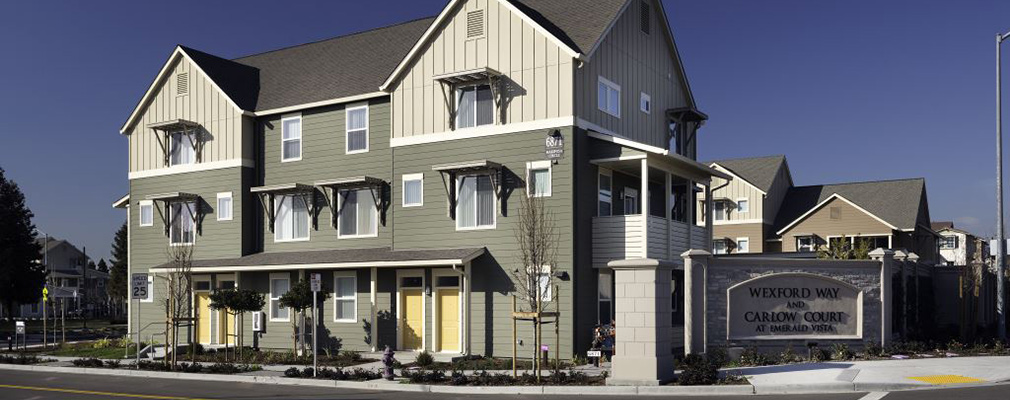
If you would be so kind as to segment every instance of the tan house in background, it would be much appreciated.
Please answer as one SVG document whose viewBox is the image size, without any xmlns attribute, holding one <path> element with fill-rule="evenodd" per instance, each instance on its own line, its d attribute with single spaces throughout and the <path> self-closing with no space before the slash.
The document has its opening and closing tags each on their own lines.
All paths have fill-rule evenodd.
<svg viewBox="0 0 1010 400">
<path fill-rule="evenodd" d="M 917 253 L 922 261 L 932 263 L 939 260 L 938 235 L 931 227 L 924 179 L 919 178 L 803 186 L 794 186 L 785 156 L 760 157 L 714 161 L 707 164 L 734 177 L 729 183 L 721 182 L 713 184 L 713 252 L 720 254 L 747 253 L 780 253 L 813 252 L 823 246 L 830 246 L 843 238 L 851 242 L 858 238 L 871 241 L 872 248 L 904 249 Z"/>
</svg>

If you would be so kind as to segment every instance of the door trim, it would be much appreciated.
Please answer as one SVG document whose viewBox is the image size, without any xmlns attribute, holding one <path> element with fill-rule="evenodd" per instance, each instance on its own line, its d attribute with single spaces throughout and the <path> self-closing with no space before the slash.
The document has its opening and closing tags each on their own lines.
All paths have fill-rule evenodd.
<svg viewBox="0 0 1010 400">
<path fill-rule="evenodd" d="M 401 324 L 402 318 L 403 302 L 402 300 L 403 296 L 401 284 L 402 278 L 409 277 L 420 277 L 422 281 L 422 286 L 420 287 L 422 299 L 421 316 L 422 320 L 421 343 L 421 348 L 411 350 L 423 350 L 427 349 L 426 334 L 426 308 L 424 304 L 427 300 L 426 288 L 425 269 L 402 269 L 396 271 L 396 286 L 397 290 L 396 301 L 396 327 L 397 331 L 396 336 L 396 340 L 397 350 L 405 350 L 403 347 L 403 336 L 404 330 Z"/>
<path fill-rule="evenodd" d="M 208 295 L 207 302 L 208 300 L 207 308 L 208 312 L 209 336 L 207 343 L 200 340 L 200 319 L 195 315 L 200 307 L 192 307 L 191 312 L 191 317 L 196 319 L 197 324 L 196 328 L 195 337 L 197 343 L 210 345 L 215 343 L 215 335 L 217 331 L 215 327 L 216 318 L 214 318 L 214 313 L 210 306 L 210 302 L 209 295 L 214 283 L 211 275 L 198 275 L 193 277 L 192 304 L 196 305 L 196 300 L 199 293 L 207 293 Z M 209 289 L 205 290 L 198 290 L 196 283 L 207 282 Z"/>
<path fill-rule="evenodd" d="M 441 269 L 432 269 L 432 291 L 434 295 L 432 303 L 433 321 L 433 351 L 444 353 L 462 353 L 463 317 L 463 295 L 462 286 L 463 276 L 450 268 L 445 268 Z M 443 289 L 451 289 L 453 288 L 457 289 L 457 316 L 458 320 L 457 339 L 457 350 L 446 352 L 441 349 L 435 347 L 440 347 L 439 334 L 439 325 L 441 321 L 439 318 L 438 290 Z M 459 278 L 456 286 L 437 286 L 438 278 L 442 276 L 455 276 Z"/>
</svg>

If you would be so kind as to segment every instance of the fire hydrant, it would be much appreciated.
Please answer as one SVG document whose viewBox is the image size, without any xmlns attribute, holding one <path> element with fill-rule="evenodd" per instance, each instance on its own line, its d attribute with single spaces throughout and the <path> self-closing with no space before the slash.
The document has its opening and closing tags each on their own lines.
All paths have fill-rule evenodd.
<svg viewBox="0 0 1010 400">
<path fill-rule="evenodd" d="M 385 348 L 383 355 L 382 360 L 381 360 L 384 366 L 383 377 L 387 380 L 392 381 L 394 378 L 393 367 L 395 360 L 393 352 L 388 345 Z"/>
</svg>

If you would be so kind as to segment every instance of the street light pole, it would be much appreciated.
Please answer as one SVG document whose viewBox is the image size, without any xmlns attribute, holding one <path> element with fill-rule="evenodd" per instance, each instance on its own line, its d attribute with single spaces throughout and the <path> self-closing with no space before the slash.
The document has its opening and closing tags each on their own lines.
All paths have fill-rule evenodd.
<svg viewBox="0 0 1010 400">
<path fill-rule="evenodd" d="M 1002 132 L 1001 85 L 1001 43 L 1009 37 L 1010 33 L 996 35 L 996 80 L 997 91 L 996 105 L 997 111 L 996 126 L 997 136 L 996 140 L 997 172 L 996 178 L 997 222 L 997 247 L 996 251 L 997 291 L 996 307 L 997 319 L 997 334 L 998 338 L 1006 340 L 1005 286 L 1004 286 L 1006 241 L 1005 237 L 1003 213 L 1003 193 L 1002 142 Z"/>
</svg>

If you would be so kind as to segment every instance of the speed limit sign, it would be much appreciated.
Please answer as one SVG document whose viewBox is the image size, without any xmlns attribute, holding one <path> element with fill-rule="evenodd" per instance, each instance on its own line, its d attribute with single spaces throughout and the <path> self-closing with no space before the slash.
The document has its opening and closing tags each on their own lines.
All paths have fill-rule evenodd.
<svg viewBox="0 0 1010 400">
<path fill-rule="evenodd" d="M 144 300 L 148 298 L 148 274 L 144 273 L 136 273 L 132 275 L 131 284 L 131 300 Z"/>
</svg>

